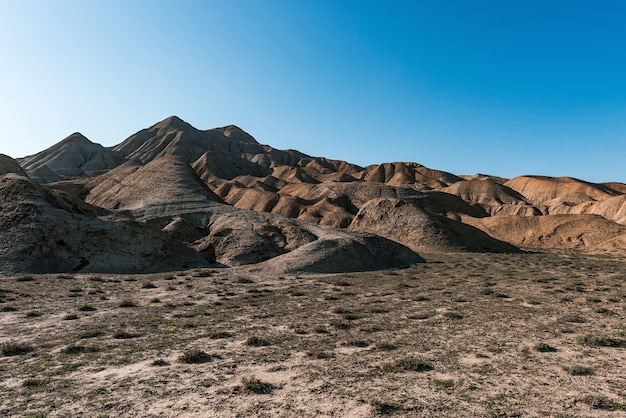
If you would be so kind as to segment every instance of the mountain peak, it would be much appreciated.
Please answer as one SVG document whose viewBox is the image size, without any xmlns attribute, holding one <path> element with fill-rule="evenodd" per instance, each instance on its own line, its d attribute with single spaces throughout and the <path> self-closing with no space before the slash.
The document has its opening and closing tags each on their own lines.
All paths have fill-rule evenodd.
<svg viewBox="0 0 626 418">
<path fill-rule="evenodd" d="M 79 132 L 75 132 L 68 136 L 58 143 L 59 145 L 62 144 L 72 143 L 77 144 L 93 144 L 93 142 Z"/>
<path fill-rule="evenodd" d="M 158 130 L 166 129 L 169 130 L 181 130 L 196 129 L 194 127 L 180 118 L 174 115 L 173 115 L 157 123 L 151 127 L 151 129 L 155 128 Z"/>
<path fill-rule="evenodd" d="M 249 134 L 242 129 L 235 125 L 227 125 L 227 126 L 220 128 L 213 129 L 219 132 L 230 139 L 244 142 L 253 143 L 257 144 L 258 142 Z"/>
</svg>

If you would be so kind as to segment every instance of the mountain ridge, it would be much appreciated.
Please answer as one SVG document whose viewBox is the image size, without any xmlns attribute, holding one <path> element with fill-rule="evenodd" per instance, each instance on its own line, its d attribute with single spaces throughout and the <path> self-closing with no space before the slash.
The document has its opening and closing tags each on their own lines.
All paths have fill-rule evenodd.
<svg viewBox="0 0 626 418">
<path fill-rule="evenodd" d="M 40 153 L 16 161 L 6 157 L 0 160 L 0 168 L 11 175 L 26 176 L 57 194 L 64 195 L 159 230 L 178 242 L 204 255 L 205 261 L 230 264 L 269 262 L 262 254 L 266 250 L 271 259 L 291 253 L 317 260 L 313 270 L 324 271 L 341 266 L 340 257 L 356 257 L 365 265 L 375 268 L 402 265 L 401 260 L 421 260 L 414 251 L 435 252 L 479 251 L 498 252 L 518 252 L 518 246 L 532 250 L 570 250 L 626 254 L 621 243 L 626 242 L 626 185 L 618 182 L 596 184 L 573 178 L 526 175 L 509 179 L 483 174 L 463 176 L 427 167 L 415 162 L 391 162 L 361 167 L 350 162 L 310 156 L 296 150 L 279 150 L 261 143 L 235 124 L 201 131 L 175 115 L 131 135 L 113 147 L 102 147 L 76 132 Z M 325 250 L 327 266 L 310 251 L 295 251 L 307 243 L 303 240 L 297 247 L 276 245 L 276 236 L 286 236 L 284 228 L 302 234 L 316 224 L 325 229 L 317 230 L 314 241 L 325 240 L 345 247 L 345 251 L 331 252 Z M 415 256 L 392 259 L 376 264 L 366 260 L 368 252 L 355 249 L 363 245 L 389 249 L 411 248 Z M 361 231 L 386 238 L 382 241 L 360 238 Z M 586 223 L 596 226 L 597 231 L 587 231 Z M 256 256 L 246 255 L 246 251 L 262 251 Z M 327 248 L 321 241 L 310 248 Z M 554 227 L 562 237 L 552 237 Z M 345 263 L 354 269 L 359 263 Z M 231 226 L 216 230 L 218 224 Z M 306 261 L 296 264 L 304 268 Z"/>
</svg>

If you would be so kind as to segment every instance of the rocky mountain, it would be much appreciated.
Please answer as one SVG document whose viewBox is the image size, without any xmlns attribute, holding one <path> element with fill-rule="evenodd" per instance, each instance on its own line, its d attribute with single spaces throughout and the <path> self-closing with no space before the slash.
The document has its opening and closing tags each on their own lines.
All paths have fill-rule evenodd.
<svg viewBox="0 0 626 418">
<path fill-rule="evenodd" d="M 626 185 L 617 182 L 596 184 L 574 179 L 524 175 L 511 180 L 489 175 L 459 176 L 410 162 L 398 162 L 360 167 L 348 162 L 310 156 L 294 150 L 278 150 L 260 143 L 236 125 L 200 131 L 174 115 L 132 135 L 113 148 L 101 146 L 76 133 L 40 153 L 16 161 L 0 154 L 2 193 L 0 222 L 8 227 L 0 229 L 0 262 L 4 271 L 144 271 L 188 268 L 209 265 L 232 266 L 250 264 L 263 271 L 282 272 L 312 271 L 323 272 L 399 267 L 423 260 L 415 252 L 446 252 L 469 251 L 514 252 L 524 249 L 572 250 L 626 254 Z"/>
</svg>

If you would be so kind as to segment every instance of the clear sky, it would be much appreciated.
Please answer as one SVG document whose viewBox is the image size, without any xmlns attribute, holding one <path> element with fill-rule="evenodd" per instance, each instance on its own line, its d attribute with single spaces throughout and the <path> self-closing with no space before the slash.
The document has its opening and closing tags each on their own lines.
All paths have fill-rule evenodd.
<svg viewBox="0 0 626 418">
<path fill-rule="evenodd" d="M 260 141 L 280 149 L 293 148 L 311 155 L 345 160 L 361 165 L 393 161 L 412 161 L 457 174 L 487 173 L 507 177 L 528 174 L 576 177 L 591 181 L 626 181 L 626 1 L 542 1 L 256 0 L 143 1 L 137 0 L 0 0 L 0 152 L 17 158 L 41 151 L 76 131 L 105 146 L 113 146 L 135 132 L 174 114 L 202 130 L 235 123 Z"/>
</svg>

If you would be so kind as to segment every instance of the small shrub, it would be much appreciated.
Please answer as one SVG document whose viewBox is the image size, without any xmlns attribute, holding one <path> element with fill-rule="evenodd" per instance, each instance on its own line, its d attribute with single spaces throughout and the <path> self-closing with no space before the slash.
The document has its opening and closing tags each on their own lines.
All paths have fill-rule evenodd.
<svg viewBox="0 0 626 418">
<path fill-rule="evenodd" d="M 241 389 L 245 392 L 257 394 L 271 394 L 276 388 L 273 384 L 262 381 L 255 377 L 244 377 L 242 380 Z"/>
<path fill-rule="evenodd" d="M 601 307 L 594 309 L 594 311 L 595 313 L 607 315 L 612 316 L 610 315 L 615 315 L 615 313 L 614 311 L 607 308 Z"/>
<path fill-rule="evenodd" d="M 585 323 L 586 319 L 583 317 L 577 314 L 568 314 L 570 315 L 563 316 L 561 319 L 563 322 L 576 323 Z"/>
<path fill-rule="evenodd" d="M 346 308 L 340 307 L 338 307 L 334 309 L 333 312 L 337 314 L 351 314 L 354 312 L 351 310 Z"/>
<path fill-rule="evenodd" d="M 319 360 L 329 359 L 334 357 L 334 354 L 319 350 L 313 350 L 315 351 L 311 351 L 307 352 L 307 356 L 312 358 L 315 359 L 321 359 Z"/>
<path fill-rule="evenodd" d="M 30 318 L 37 318 L 42 316 L 43 314 L 40 312 L 36 311 L 32 311 L 27 313 L 26 313 L 25 317 Z"/>
<path fill-rule="evenodd" d="M 272 343 L 268 340 L 256 336 L 252 336 L 247 339 L 246 343 L 248 346 L 261 347 L 266 346 L 270 346 Z"/>
<path fill-rule="evenodd" d="M 210 362 L 212 359 L 210 355 L 198 349 L 189 349 L 184 352 L 178 359 L 179 362 L 187 364 L 198 364 Z"/>
<path fill-rule="evenodd" d="M 626 404 L 622 404 L 603 396 L 587 396 L 583 401 L 588 404 L 589 404 L 592 409 L 611 411 L 622 410 L 626 410 Z"/>
<path fill-rule="evenodd" d="M 453 388 L 455 384 L 453 379 L 434 379 L 434 382 L 436 386 L 441 388 L 448 389 Z"/>
<path fill-rule="evenodd" d="M 141 287 L 144 289 L 153 289 L 159 287 L 154 284 L 154 283 L 147 281 L 149 282 L 144 282 Z"/>
<path fill-rule="evenodd" d="M 299 291 L 292 291 L 294 292 L 290 292 L 290 296 L 297 297 L 307 296 L 306 295 L 306 293 Z"/>
<path fill-rule="evenodd" d="M 594 370 L 593 369 L 589 367 L 579 366 L 574 366 L 570 367 L 567 367 L 563 369 L 573 376 L 589 376 L 594 374 Z"/>
<path fill-rule="evenodd" d="M 63 319 L 66 320 L 76 320 L 78 319 L 78 315 L 74 314 L 66 314 Z"/>
<path fill-rule="evenodd" d="M 579 338 L 579 343 L 589 346 L 598 347 L 611 347 L 613 348 L 626 347 L 626 340 L 604 336 L 586 335 Z"/>
<path fill-rule="evenodd" d="M 233 334 L 225 331 L 219 331 L 212 333 L 210 336 L 211 339 L 223 339 L 232 338 L 233 336 Z"/>
<path fill-rule="evenodd" d="M 349 322 L 338 320 L 334 320 L 329 324 L 331 325 L 337 329 L 346 330 L 350 328 L 351 326 Z"/>
<path fill-rule="evenodd" d="M 453 311 L 447 311 L 443 313 L 443 316 L 449 319 L 456 319 L 456 320 L 465 318 L 463 317 L 465 316 L 461 313 Z"/>
<path fill-rule="evenodd" d="M 376 346 L 377 349 L 385 351 L 391 351 L 395 350 L 399 348 L 396 344 L 385 342 L 381 342 L 383 343 L 378 343 Z"/>
<path fill-rule="evenodd" d="M 118 339 L 129 339 L 136 338 L 140 335 L 127 332 L 127 331 L 122 330 L 113 334 L 113 338 Z"/>
<path fill-rule="evenodd" d="M 96 308 L 88 304 L 83 304 L 78 307 L 78 310 L 81 311 L 87 312 L 90 311 L 96 311 Z"/>
<path fill-rule="evenodd" d="M 422 372 L 430 371 L 435 368 L 428 362 L 424 360 L 412 357 L 408 357 L 406 358 L 400 359 L 393 363 L 383 366 L 383 370 L 391 372 L 401 372 L 405 371 Z"/>
<path fill-rule="evenodd" d="M 138 306 L 136 302 L 132 300 L 126 299 L 124 300 L 123 300 L 119 303 L 119 307 L 125 308 L 129 308 L 136 307 Z"/>
<path fill-rule="evenodd" d="M 436 315 L 436 312 L 432 311 L 426 311 L 424 312 L 419 312 L 415 314 L 409 316 L 408 318 L 414 320 L 423 320 L 428 319 Z"/>
<path fill-rule="evenodd" d="M 92 330 L 88 330 L 83 332 L 78 335 L 78 338 L 82 339 L 95 338 L 104 335 L 104 331 L 103 331 L 99 329 L 94 329 Z"/>
<path fill-rule="evenodd" d="M 12 341 L 8 341 L 0 345 L 0 350 L 4 356 L 14 356 L 23 355 L 28 353 L 34 350 L 33 347 L 27 344 Z"/>
<path fill-rule="evenodd" d="M 370 345 L 369 342 L 362 340 L 348 340 L 350 341 L 347 341 L 342 345 L 346 346 L 350 346 L 360 348 L 365 348 L 369 346 Z"/>
<path fill-rule="evenodd" d="M 170 363 L 162 359 L 157 359 L 153 361 L 152 361 L 151 365 L 155 366 L 162 367 L 170 365 Z"/>
<path fill-rule="evenodd" d="M 25 380 L 22 384 L 23 387 L 31 389 L 36 389 L 44 386 L 48 384 L 48 381 L 43 379 L 38 379 L 30 378 Z"/>
<path fill-rule="evenodd" d="M 5 312 L 15 312 L 19 310 L 13 306 L 3 306 L 1 310 L 0 308 L 0 311 Z"/>
<path fill-rule="evenodd" d="M 360 319 L 361 317 L 360 315 L 352 313 L 348 313 L 343 315 L 343 318 L 348 321 L 352 321 Z"/>
<path fill-rule="evenodd" d="M 329 334 L 330 332 L 328 329 L 323 326 L 317 326 L 314 328 L 314 332 L 320 334 Z"/>
<path fill-rule="evenodd" d="M 36 279 L 31 276 L 21 276 L 16 279 L 17 282 L 28 282 L 33 281 Z"/>
<path fill-rule="evenodd" d="M 554 347 L 549 345 L 549 344 L 542 342 L 535 344 L 534 348 L 536 351 L 545 353 L 548 352 L 555 352 L 558 350 Z"/>
<path fill-rule="evenodd" d="M 383 401 L 373 400 L 370 404 L 372 411 L 375 415 L 386 415 L 393 414 L 402 410 L 401 406 L 395 403 Z"/>
</svg>

